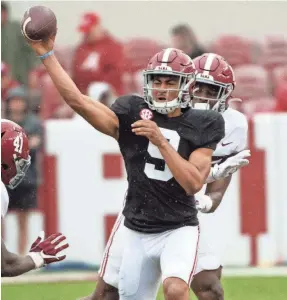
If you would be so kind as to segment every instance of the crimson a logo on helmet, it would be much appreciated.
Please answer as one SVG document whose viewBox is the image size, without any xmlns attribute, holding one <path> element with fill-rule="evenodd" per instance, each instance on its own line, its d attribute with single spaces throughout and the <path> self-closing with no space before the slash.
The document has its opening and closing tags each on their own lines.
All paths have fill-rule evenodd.
<svg viewBox="0 0 287 300">
<path fill-rule="evenodd" d="M 144 108 L 146 109 L 142 109 L 139 114 L 140 116 L 143 120 L 149 120 L 153 118 L 153 113 L 150 109 Z"/>
</svg>

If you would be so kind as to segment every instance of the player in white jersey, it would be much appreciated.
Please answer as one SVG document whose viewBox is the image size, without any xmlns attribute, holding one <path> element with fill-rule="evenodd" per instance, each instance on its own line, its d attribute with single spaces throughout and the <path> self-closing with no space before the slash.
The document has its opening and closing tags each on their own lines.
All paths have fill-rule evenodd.
<svg viewBox="0 0 287 300">
<path fill-rule="evenodd" d="M 245 116 L 239 112 L 228 107 L 227 100 L 231 100 L 231 94 L 235 86 L 235 80 L 233 71 L 230 65 L 220 56 L 211 53 L 202 55 L 194 60 L 198 73 L 196 81 L 195 92 L 192 105 L 195 109 L 213 109 L 222 113 L 225 121 L 225 137 L 221 140 L 213 154 L 213 159 L 214 163 L 207 181 L 206 191 L 205 195 L 201 193 L 196 195 L 197 205 L 198 210 L 204 213 L 210 213 L 216 210 L 220 203 L 230 183 L 232 174 L 242 167 L 249 163 L 248 158 L 250 155 L 250 151 L 245 149 L 246 145 L 248 125 Z M 115 224 L 106 248 L 100 270 L 97 287 L 93 294 L 81 300 L 97 300 L 102 299 L 111 300 L 115 300 L 119 299 L 118 288 L 122 254 L 124 250 L 126 234 L 126 229 L 123 223 L 124 216 L 120 213 Z M 223 290 L 220 283 L 221 271 L 221 264 L 219 259 L 213 251 L 204 228 L 202 228 L 199 245 L 197 266 L 191 286 L 199 300 L 223 300 Z M 156 290 L 152 288 L 152 274 L 150 274 L 150 279 L 151 285 L 146 284 L 146 289 L 151 291 L 149 295 L 144 295 L 146 300 L 152 300 L 156 298 Z"/>
<path fill-rule="evenodd" d="M 6 188 L 6 186 L 11 189 L 16 188 L 21 182 L 30 165 L 29 142 L 26 134 L 20 126 L 13 122 L 8 120 L 2 119 L 1 122 L 1 221 L 3 225 L 3 219 L 7 213 L 9 202 L 9 197 Z M 32 245 L 30 251 L 27 256 L 22 257 L 8 251 L 2 238 L 1 241 L 1 277 L 11 277 L 20 275 L 33 269 L 41 267 L 51 263 L 63 260 L 66 256 L 61 252 L 69 246 L 66 242 L 66 237 L 59 233 L 51 235 L 46 239 L 44 239 L 44 232 L 42 232 Z"/>
<path fill-rule="evenodd" d="M 247 142 L 248 125 L 246 117 L 241 113 L 233 109 L 228 106 L 228 101 L 232 101 L 231 94 L 235 87 L 235 78 L 231 66 L 220 56 L 212 53 L 208 53 L 193 59 L 198 72 L 192 107 L 199 109 L 212 109 L 221 112 L 225 121 L 225 136 L 217 146 L 213 154 L 213 166 L 204 191 L 196 195 L 197 207 L 200 212 L 198 216 L 200 221 L 201 233 L 196 274 L 191 284 L 192 288 L 199 300 L 224 300 L 224 294 L 220 281 L 222 268 L 216 247 L 213 243 L 214 239 L 211 235 L 210 230 L 212 229 L 205 218 L 210 218 L 214 216 L 203 215 L 214 212 L 220 204 L 225 193 L 231 181 L 232 174 L 240 168 L 250 163 L 247 158 L 250 156 L 250 151 L 246 150 Z"/>
</svg>

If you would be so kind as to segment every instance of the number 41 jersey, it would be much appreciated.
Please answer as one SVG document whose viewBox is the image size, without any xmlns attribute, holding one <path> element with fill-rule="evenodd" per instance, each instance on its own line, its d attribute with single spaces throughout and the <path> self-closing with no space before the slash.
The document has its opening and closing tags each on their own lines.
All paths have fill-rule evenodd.
<svg viewBox="0 0 287 300">
<path fill-rule="evenodd" d="M 173 177 L 158 148 L 145 137 L 135 135 L 131 130 L 131 124 L 138 120 L 146 118 L 156 122 L 162 133 L 172 146 L 184 159 L 188 160 L 191 153 L 198 148 L 209 148 L 214 150 L 217 143 L 224 137 L 224 120 L 218 112 L 189 109 L 184 110 L 182 116 L 170 118 L 165 115 L 149 110 L 148 106 L 141 97 L 132 95 L 118 98 L 111 108 L 119 118 L 119 137 L 118 141 L 125 164 L 128 178 L 128 189 L 123 213 L 125 217 L 125 226 L 136 231 L 151 233 L 157 233 L 189 225 L 194 226 L 198 224 L 197 213 L 195 206 L 194 196 L 188 195 Z"/>
</svg>

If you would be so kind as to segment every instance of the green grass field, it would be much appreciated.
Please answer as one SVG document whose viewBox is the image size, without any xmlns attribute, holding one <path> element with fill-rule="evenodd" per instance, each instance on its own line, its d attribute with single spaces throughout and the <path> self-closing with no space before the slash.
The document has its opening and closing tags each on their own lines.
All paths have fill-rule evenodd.
<svg viewBox="0 0 287 300">
<path fill-rule="evenodd" d="M 287 300 L 287 277 L 228 277 L 223 280 L 223 283 L 225 291 L 225 300 Z M 92 291 L 95 285 L 94 283 L 86 282 L 71 282 L 69 283 L 48 283 L 34 284 L 12 285 L 2 285 L 2 300 L 75 300 L 79 297 L 87 295 Z M 164 299 L 162 292 L 160 292 L 156 300 Z M 191 296 L 191 300 L 196 298 Z"/>
</svg>

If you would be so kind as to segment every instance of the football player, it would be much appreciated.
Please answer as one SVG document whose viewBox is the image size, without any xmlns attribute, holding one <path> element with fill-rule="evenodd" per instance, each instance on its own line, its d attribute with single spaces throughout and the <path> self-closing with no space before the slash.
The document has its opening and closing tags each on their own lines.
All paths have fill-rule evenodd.
<svg viewBox="0 0 287 300">
<path fill-rule="evenodd" d="M 213 166 L 209 175 L 206 181 L 207 184 L 205 194 L 199 193 L 195 196 L 197 209 L 203 213 L 209 213 L 214 212 L 219 205 L 231 181 L 232 174 L 242 167 L 247 165 L 249 162 L 250 151 L 245 149 L 247 142 L 247 134 L 248 126 L 246 118 L 242 113 L 232 109 L 228 106 L 228 100 L 232 99 L 231 94 L 235 86 L 235 79 L 233 71 L 230 65 L 220 56 L 215 54 L 209 53 L 198 57 L 194 60 L 197 71 L 196 81 L 193 96 L 192 106 L 197 109 L 212 109 L 221 112 L 225 122 L 225 136 L 217 146 L 212 158 L 213 162 Z M 120 213 L 107 244 L 99 275 L 97 287 L 93 294 L 81 300 L 95 300 L 104 299 L 115 300 L 119 299 L 118 291 L 119 273 L 124 245 L 124 240 L 125 230 L 123 224 L 124 217 Z M 223 299 L 223 290 L 220 283 L 221 273 L 222 268 L 219 259 L 210 244 L 209 233 L 208 228 L 201 226 L 201 236 L 199 244 L 199 252 L 197 265 L 194 278 L 191 284 L 192 289 L 200 300 L 204 300 Z"/>
<path fill-rule="evenodd" d="M 195 78 L 195 71 L 193 61 L 180 50 L 169 48 L 157 53 L 149 62 L 144 75 L 145 84 L 144 98 L 132 95 L 118 98 L 110 109 L 100 103 L 96 103 L 81 93 L 53 55 L 54 37 L 48 40 L 36 42 L 27 41 L 39 56 L 61 95 L 68 105 L 90 123 L 95 129 L 114 138 L 118 141 L 126 166 L 129 186 L 123 211 L 125 230 L 125 244 L 120 271 L 119 290 L 121 299 L 150 299 L 162 279 L 165 299 L 189 299 L 189 287 L 195 268 L 199 235 L 197 213 L 194 196 L 202 187 L 210 171 L 212 153 L 224 135 L 224 121 L 220 113 L 210 110 L 196 110 L 188 108 Z"/>
<path fill-rule="evenodd" d="M 205 218 L 212 218 L 216 223 L 216 215 L 210 216 L 202 215 L 213 212 L 218 208 L 231 181 L 232 174 L 242 167 L 249 163 L 250 150 L 246 150 L 247 143 L 248 125 L 246 117 L 241 113 L 229 107 L 228 102 L 233 100 L 231 94 L 235 87 L 235 77 L 232 68 L 223 57 L 212 53 L 207 53 L 194 59 L 194 61 L 197 71 L 196 81 L 192 106 L 197 109 L 209 109 L 217 111 L 221 113 L 225 121 L 225 135 L 216 148 L 213 154 L 213 166 L 209 175 L 206 181 L 207 185 L 204 193 L 199 193 L 195 196 L 198 210 L 201 212 L 198 216 L 200 221 L 201 233 L 199 248 L 198 260 L 194 278 L 191 284 L 193 290 L 199 300 L 223 300 L 224 296 L 222 287 L 220 283 L 222 268 L 215 246 L 211 243 L 214 241 L 210 226 Z"/>
<path fill-rule="evenodd" d="M 9 198 L 6 187 L 13 189 L 17 187 L 24 177 L 26 172 L 30 165 L 30 159 L 28 141 L 27 135 L 19 125 L 9 120 L 2 119 L 1 122 L 1 204 L 1 221 L 3 225 L 3 219 L 7 213 L 9 202 Z M 66 237 L 59 233 L 58 234 L 54 234 L 45 239 L 44 238 L 44 232 L 41 232 L 40 235 L 31 246 L 30 252 L 24 258 L 8 251 L 2 238 L 1 241 L 1 277 L 11 277 L 20 275 L 34 269 L 39 268 L 48 264 L 64 260 L 66 256 L 61 252 L 69 246 L 66 242 Z"/>
</svg>

